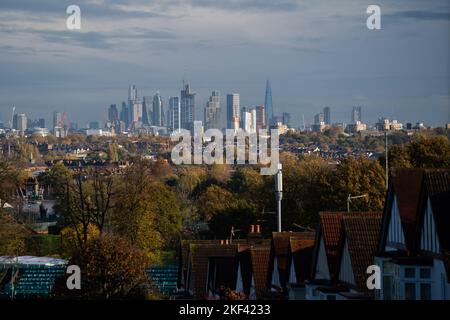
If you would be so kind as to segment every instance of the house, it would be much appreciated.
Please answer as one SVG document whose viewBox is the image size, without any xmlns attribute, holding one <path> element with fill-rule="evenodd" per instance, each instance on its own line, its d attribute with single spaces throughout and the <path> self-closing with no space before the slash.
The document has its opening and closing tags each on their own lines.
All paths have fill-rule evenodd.
<svg viewBox="0 0 450 320">
<path fill-rule="evenodd" d="M 339 249 L 337 263 L 337 281 L 339 285 L 347 289 L 339 293 L 335 298 L 339 300 L 362 299 L 373 299 L 374 295 L 373 290 L 369 290 L 366 283 L 368 277 L 367 270 L 369 266 L 373 265 L 373 256 L 377 247 L 382 216 L 382 212 L 351 212 L 343 214 L 341 224 L 342 223 Z"/>
<path fill-rule="evenodd" d="M 315 240 L 315 232 L 304 232 L 300 235 L 290 237 L 290 248 L 291 264 L 289 274 L 288 285 L 287 283 L 289 298 L 291 300 L 304 300 L 306 295 L 305 288 L 305 281 L 310 280 L 311 273 L 311 269 Z"/>
<path fill-rule="evenodd" d="M 378 249 L 374 259 L 381 271 L 381 289 L 377 291 L 376 298 L 384 300 L 448 300 L 450 291 L 449 280 L 449 260 L 450 238 L 448 234 L 450 227 L 450 170 L 401 169 L 391 179 L 387 195 L 379 241 Z"/>
<path fill-rule="evenodd" d="M 287 293 L 287 286 L 290 276 L 292 264 L 293 263 L 292 259 L 291 244 L 290 240 L 292 237 L 296 237 L 313 239 L 315 233 L 307 232 L 273 232 L 272 237 L 273 263 L 272 270 L 271 289 L 284 294 Z"/>
<path fill-rule="evenodd" d="M 306 299 L 310 300 L 333 299 L 335 295 L 331 293 L 328 298 L 327 292 L 321 292 L 321 289 L 333 292 L 341 288 L 332 288 L 336 279 L 336 269 L 341 224 L 343 212 L 319 212 L 319 227 L 316 238 L 311 269 L 311 279 L 306 282 Z"/>
</svg>

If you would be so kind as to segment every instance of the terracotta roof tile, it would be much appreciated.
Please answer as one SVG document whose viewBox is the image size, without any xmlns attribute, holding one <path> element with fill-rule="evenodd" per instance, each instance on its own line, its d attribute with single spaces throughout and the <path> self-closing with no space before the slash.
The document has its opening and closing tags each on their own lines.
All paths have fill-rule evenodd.
<svg viewBox="0 0 450 320">
<path fill-rule="evenodd" d="M 267 246 L 252 246 L 250 250 L 251 254 L 252 264 L 252 269 L 253 275 L 255 282 L 255 289 L 256 295 L 258 299 L 262 298 L 268 290 L 268 286 L 270 282 L 270 274 L 271 268 L 270 264 L 271 258 L 271 247 Z"/>
<path fill-rule="evenodd" d="M 319 212 L 320 222 L 320 233 L 324 240 L 324 244 L 327 257 L 328 266 L 330 273 L 331 279 L 334 279 L 336 274 L 336 267 L 338 252 L 339 243 L 341 232 L 341 222 L 344 212 Z"/>
<path fill-rule="evenodd" d="M 296 283 L 299 284 L 305 281 L 310 279 L 311 271 L 312 258 L 314 249 L 315 241 L 315 234 L 311 232 L 309 238 L 305 237 L 290 237 L 290 248 L 296 276 Z"/>
<path fill-rule="evenodd" d="M 366 272 L 368 266 L 374 264 L 373 256 L 377 247 L 382 217 L 383 212 L 353 212 L 349 213 L 345 213 L 342 218 L 343 232 L 343 239 L 346 239 L 350 256 L 353 272 L 358 290 L 359 291 L 369 293 L 366 284 L 367 275 Z M 340 252 L 342 257 L 343 246 L 344 242 L 341 240 Z"/>
</svg>

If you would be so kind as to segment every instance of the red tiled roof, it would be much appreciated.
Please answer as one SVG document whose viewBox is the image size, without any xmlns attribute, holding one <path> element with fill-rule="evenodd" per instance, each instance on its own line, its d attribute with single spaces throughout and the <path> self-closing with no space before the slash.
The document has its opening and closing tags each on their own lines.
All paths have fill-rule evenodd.
<svg viewBox="0 0 450 320">
<path fill-rule="evenodd" d="M 358 291 L 369 293 L 366 285 L 367 275 L 366 273 L 367 267 L 374 264 L 373 256 L 377 247 L 382 217 L 383 212 L 352 212 L 344 214 L 342 219 L 343 233 L 343 237 L 340 246 L 340 258 L 342 258 L 344 239 L 347 241 L 348 247 L 353 273 Z"/>
<path fill-rule="evenodd" d="M 320 232 L 322 235 L 324 242 L 325 249 L 327 257 L 328 266 L 330 273 L 331 279 L 334 279 L 336 272 L 336 267 L 338 251 L 339 242 L 341 233 L 340 231 L 341 227 L 341 222 L 344 212 L 319 212 L 320 222 Z"/>
<path fill-rule="evenodd" d="M 267 246 L 252 246 L 250 250 L 251 254 L 252 264 L 252 269 L 253 275 L 255 282 L 255 287 L 256 297 L 260 300 L 268 290 L 268 286 L 270 282 L 270 274 L 271 268 L 270 264 L 271 258 L 271 247 Z"/>
<path fill-rule="evenodd" d="M 299 284 L 310 278 L 311 270 L 312 258 L 314 249 L 315 241 L 315 233 L 310 233 L 310 238 L 304 237 L 290 237 L 290 247 L 293 263 L 295 269 L 296 279 L 296 283 Z"/>
</svg>

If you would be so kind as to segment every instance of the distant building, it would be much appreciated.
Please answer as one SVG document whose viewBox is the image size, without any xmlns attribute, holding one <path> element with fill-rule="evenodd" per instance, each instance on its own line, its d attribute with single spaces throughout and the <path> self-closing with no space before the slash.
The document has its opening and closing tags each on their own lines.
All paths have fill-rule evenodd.
<svg viewBox="0 0 450 320">
<path fill-rule="evenodd" d="M 168 130 L 171 131 L 175 131 L 181 129 L 181 112 L 180 101 L 179 97 L 170 97 L 169 100 L 168 121 Z"/>
<path fill-rule="evenodd" d="M 25 114 L 24 113 L 14 114 L 15 122 L 13 119 L 13 123 L 15 124 L 14 128 L 20 132 L 23 133 L 26 131 L 27 127 L 27 118 Z"/>
<path fill-rule="evenodd" d="M 273 118 L 274 114 L 273 107 L 273 103 L 271 85 L 269 80 L 266 81 L 265 101 L 264 107 L 265 107 L 265 123 L 267 127 L 270 127 L 273 123 Z"/>
<path fill-rule="evenodd" d="M 331 114 L 330 107 L 325 107 L 323 110 L 324 117 L 324 121 L 325 125 L 331 125 Z"/>
<path fill-rule="evenodd" d="M 128 130 L 130 123 L 130 112 L 128 106 L 126 102 L 122 102 L 122 105 L 120 115 L 120 121 L 123 122 L 125 129 L 125 131 Z M 124 132 L 123 130 L 122 132 Z"/>
<path fill-rule="evenodd" d="M 234 93 L 232 94 L 228 94 L 227 97 L 227 129 L 232 129 L 236 130 L 239 129 L 240 105 L 240 97 L 238 93 Z M 237 122 L 237 127 L 236 125 Z"/>
<path fill-rule="evenodd" d="M 352 124 L 356 124 L 358 121 L 361 122 L 362 122 L 362 110 L 361 106 L 356 106 L 352 108 L 351 121 Z"/>
<path fill-rule="evenodd" d="M 324 117 L 324 113 L 319 113 L 314 116 L 314 124 L 316 125 L 325 124 Z"/>
<path fill-rule="evenodd" d="M 181 91 L 181 99 L 180 103 L 181 107 L 181 124 L 182 128 L 189 130 L 193 130 L 193 123 L 195 119 L 195 93 L 191 92 L 189 84 L 185 84 L 183 89 Z"/>
<path fill-rule="evenodd" d="M 389 121 L 391 120 L 384 118 L 380 118 L 378 122 L 376 125 L 377 130 L 382 131 L 393 131 L 402 130 L 404 125 L 396 120 Z"/>
<path fill-rule="evenodd" d="M 162 99 L 158 91 L 153 97 L 153 124 L 154 126 L 158 126 L 160 127 L 164 125 L 164 120 L 163 103 Z"/>
<path fill-rule="evenodd" d="M 220 95 L 218 91 L 213 91 L 212 94 L 209 99 L 204 110 L 204 116 L 205 128 L 206 130 L 211 129 L 220 129 Z"/>
<path fill-rule="evenodd" d="M 129 124 L 128 122 L 129 127 L 133 126 L 135 128 L 139 127 L 142 123 L 142 104 L 139 99 L 136 85 L 130 85 L 129 87 L 128 108 L 128 116 Z"/>
<path fill-rule="evenodd" d="M 265 128 L 266 124 L 265 117 L 265 110 L 264 106 L 257 106 L 255 107 L 256 113 L 256 129 L 258 133 L 261 129 Z"/>
<path fill-rule="evenodd" d="M 347 125 L 346 132 L 349 133 L 356 133 L 358 132 L 367 130 L 367 125 L 358 121 L 354 124 L 351 124 Z"/>
<path fill-rule="evenodd" d="M 250 133 L 255 133 L 257 130 L 257 113 L 255 108 L 250 109 L 248 110 L 244 108 L 241 114 L 241 127 L 245 132 Z"/>
</svg>

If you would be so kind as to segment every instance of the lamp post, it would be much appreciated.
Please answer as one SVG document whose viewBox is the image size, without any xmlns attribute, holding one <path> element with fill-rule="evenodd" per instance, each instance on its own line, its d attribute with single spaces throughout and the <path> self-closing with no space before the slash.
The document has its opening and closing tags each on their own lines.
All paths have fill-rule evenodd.
<svg viewBox="0 0 450 320">
<path fill-rule="evenodd" d="M 277 214 L 278 232 L 282 232 L 281 221 L 281 211 L 282 191 L 283 188 L 282 183 L 282 165 L 280 162 L 278 165 L 278 170 L 275 176 L 275 195 L 277 203 Z"/>
<path fill-rule="evenodd" d="M 360 198 L 367 197 L 367 194 L 356 196 L 351 196 L 351 194 L 349 194 L 347 200 L 347 212 L 350 212 L 350 204 L 351 200 Z"/>
</svg>

